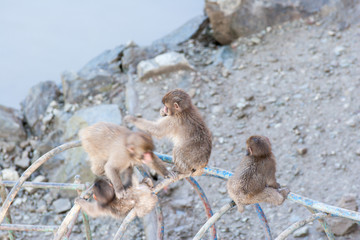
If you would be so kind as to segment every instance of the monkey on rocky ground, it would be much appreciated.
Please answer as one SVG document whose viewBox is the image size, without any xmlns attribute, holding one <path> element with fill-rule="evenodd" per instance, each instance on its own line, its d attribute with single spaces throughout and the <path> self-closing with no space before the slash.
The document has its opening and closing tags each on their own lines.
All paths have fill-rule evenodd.
<svg viewBox="0 0 360 240">
<path fill-rule="evenodd" d="M 152 191 L 153 185 L 150 179 L 146 178 L 139 184 L 138 179 L 133 179 L 133 185 L 127 189 L 125 194 L 120 198 L 116 198 L 113 186 L 109 181 L 99 177 L 95 182 L 93 188 L 93 197 L 96 202 L 89 202 L 82 198 L 78 198 L 74 201 L 80 205 L 81 209 L 90 216 L 94 218 L 102 216 L 110 216 L 114 218 L 123 218 L 134 208 L 137 217 L 142 217 L 152 211 L 156 204 L 158 199 L 156 195 Z"/>
<path fill-rule="evenodd" d="M 79 135 L 83 148 L 88 154 L 90 159 L 91 169 L 94 174 L 98 176 L 105 175 L 110 180 L 114 187 L 116 196 L 120 198 L 124 192 L 125 188 L 120 177 L 120 173 L 124 173 L 125 183 L 125 187 L 131 186 L 131 178 L 133 171 L 133 166 L 144 164 L 149 166 L 162 176 L 166 178 L 171 177 L 172 173 L 167 170 L 163 162 L 153 153 L 154 145 L 151 136 L 145 133 L 139 132 L 133 132 L 126 128 L 112 123 L 100 122 L 82 129 L 80 130 Z"/>
<path fill-rule="evenodd" d="M 235 201 L 239 212 L 245 211 L 243 205 L 265 202 L 277 205 L 282 204 L 290 191 L 286 188 L 280 189 L 280 185 L 276 181 L 275 173 L 276 171 L 276 161 L 271 148 L 271 144 L 268 138 L 263 136 L 252 136 L 246 140 L 247 149 L 247 153 L 240 163 L 240 165 L 236 168 L 235 172 L 229 179 L 227 183 L 227 189 L 231 199 Z"/>
<path fill-rule="evenodd" d="M 195 176 L 202 174 L 203 169 L 207 164 L 210 157 L 212 146 L 212 139 L 211 134 L 200 114 L 198 110 L 192 103 L 190 96 L 184 91 L 180 89 L 176 89 L 167 93 L 162 99 L 164 106 L 160 111 L 161 118 L 155 122 L 131 116 L 126 116 L 124 120 L 133 124 L 138 128 L 149 133 L 158 138 L 167 137 L 171 139 L 174 144 L 173 153 L 173 160 L 176 167 L 175 170 L 183 174 L 191 174 Z"/>
</svg>

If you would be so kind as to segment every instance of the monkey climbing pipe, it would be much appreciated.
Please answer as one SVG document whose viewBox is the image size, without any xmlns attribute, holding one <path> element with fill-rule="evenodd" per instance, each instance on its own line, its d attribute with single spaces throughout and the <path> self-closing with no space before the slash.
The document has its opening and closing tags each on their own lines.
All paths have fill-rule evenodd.
<svg viewBox="0 0 360 240">
<path fill-rule="evenodd" d="M 17 182 L 3 181 L 0 177 L 0 192 L 3 202 L 0 212 L 0 230 L 5 230 L 9 231 L 9 238 L 14 239 L 13 231 L 30 231 L 51 232 L 55 233 L 54 239 L 68 239 L 80 210 L 80 208 L 76 203 L 68 213 L 60 226 L 27 225 L 21 224 L 11 224 L 11 220 L 9 208 L 14 199 L 21 187 L 46 188 L 66 189 L 75 190 L 84 198 L 88 198 L 91 192 L 92 186 L 88 188 L 85 184 L 80 184 L 79 179 L 75 179 L 75 184 L 63 183 L 41 183 L 25 182 L 33 172 L 37 170 L 42 164 L 57 154 L 68 149 L 81 146 L 80 141 L 73 141 L 57 147 L 45 154 L 33 163 L 21 176 Z M 324 218 L 333 217 L 340 217 L 353 220 L 360 224 L 360 213 L 353 211 L 329 205 L 298 195 L 294 193 L 289 193 L 287 199 L 301 205 L 305 206 L 312 214 L 306 219 L 293 224 L 279 235 L 275 240 L 280 240 L 284 239 L 297 229 L 312 221 L 318 220 L 323 227 L 328 239 L 334 239 L 334 236 Z M 188 175 L 178 175 L 177 177 L 165 180 L 161 182 L 155 187 L 154 192 L 156 194 L 166 186 L 176 181 L 186 178 L 193 187 L 200 197 L 204 205 L 208 219 L 193 239 L 200 239 L 210 227 L 212 228 L 210 238 L 217 239 L 215 226 L 215 222 L 230 209 L 236 204 L 232 201 L 224 206 L 217 212 L 213 214 L 205 194 L 196 180 Z M 232 174 L 232 173 L 222 169 L 206 167 L 203 172 L 203 176 L 210 176 L 227 180 Z M 265 216 L 259 204 L 253 204 L 254 207 L 265 230 L 265 239 L 273 239 Z M 121 224 L 114 238 L 119 240 L 125 232 L 128 225 L 135 217 L 134 211 L 130 211 Z M 158 239 L 163 239 L 164 228 L 161 210 L 158 204 L 156 210 L 158 217 Z M 87 215 L 83 213 L 83 220 L 85 227 L 87 240 L 91 239 L 91 234 Z M 156 154 L 165 162 L 172 163 L 171 156 L 160 154 Z M 5 186 L 14 186 L 6 197 Z M 3 223 L 4 219 L 8 223 Z"/>
</svg>

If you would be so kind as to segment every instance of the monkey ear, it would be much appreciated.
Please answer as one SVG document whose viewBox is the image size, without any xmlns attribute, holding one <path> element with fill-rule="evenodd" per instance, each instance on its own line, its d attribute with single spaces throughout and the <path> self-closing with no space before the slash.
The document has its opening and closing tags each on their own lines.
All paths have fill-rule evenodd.
<svg viewBox="0 0 360 240">
<path fill-rule="evenodd" d="M 248 150 L 250 154 L 251 157 L 253 155 L 251 147 L 249 147 Z"/>
<path fill-rule="evenodd" d="M 130 153 L 134 153 L 135 152 L 135 148 L 134 145 L 130 144 L 127 146 L 127 149 Z"/>
<path fill-rule="evenodd" d="M 175 101 L 174 106 L 177 111 L 181 111 L 181 109 L 177 102 L 176 103 Z"/>
</svg>

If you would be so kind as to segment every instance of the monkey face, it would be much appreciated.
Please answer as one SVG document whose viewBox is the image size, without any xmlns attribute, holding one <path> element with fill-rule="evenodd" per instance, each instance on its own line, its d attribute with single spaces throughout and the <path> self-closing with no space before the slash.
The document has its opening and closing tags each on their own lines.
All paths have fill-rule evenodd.
<svg viewBox="0 0 360 240">
<path fill-rule="evenodd" d="M 111 183 L 104 179 L 100 178 L 99 178 L 95 180 L 95 181 L 93 189 L 93 197 L 99 204 L 104 205 L 105 205 L 112 201 L 115 197 L 115 192 L 113 187 Z"/>
</svg>

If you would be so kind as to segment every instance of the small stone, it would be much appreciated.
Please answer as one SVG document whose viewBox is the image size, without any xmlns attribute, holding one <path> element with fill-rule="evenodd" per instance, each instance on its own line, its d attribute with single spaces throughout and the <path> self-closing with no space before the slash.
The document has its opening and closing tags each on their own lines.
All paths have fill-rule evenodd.
<svg viewBox="0 0 360 240">
<path fill-rule="evenodd" d="M 301 155 L 305 155 L 307 153 L 308 149 L 306 148 L 298 148 L 297 151 L 298 154 Z"/>
<path fill-rule="evenodd" d="M 31 181 L 34 182 L 46 182 L 47 180 L 45 176 L 40 175 L 36 177 Z M 35 193 L 37 190 L 37 188 L 28 187 L 24 189 L 31 194 Z"/>
<path fill-rule="evenodd" d="M 251 38 L 251 43 L 254 45 L 256 45 L 261 43 L 261 39 L 256 37 L 252 37 L 254 38 Z"/>
<path fill-rule="evenodd" d="M 177 199 L 173 201 L 171 201 L 171 206 L 176 209 L 180 209 L 189 208 L 193 205 L 186 199 Z"/>
<path fill-rule="evenodd" d="M 19 179 L 19 175 L 18 172 L 13 169 L 9 168 L 10 169 L 5 169 L 1 171 L 3 180 L 13 181 L 17 181 Z"/>
<path fill-rule="evenodd" d="M 346 121 L 346 125 L 348 125 L 350 127 L 355 127 L 356 126 L 356 122 L 354 118 L 352 118 Z"/>
<path fill-rule="evenodd" d="M 22 158 L 16 158 L 14 164 L 15 162 L 15 165 L 19 167 L 24 169 L 29 167 L 30 163 L 30 161 L 29 157 L 24 157 Z"/>
<path fill-rule="evenodd" d="M 304 227 L 303 227 L 297 230 L 293 233 L 293 236 L 296 238 L 300 238 L 308 236 L 309 232 L 309 228 L 310 227 L 306 226 Z"/>
<path fill-rule="evenodd" d="M 53 205 L 54 209 L 55 212 L 58 213 L 62 213 L 69 210 L 71 207 L 71 203 L 69 199 L 65 198 L 61 198 L 59 199 L 54 201 L 52 205 Z"/>
<path fill-rule="evenodd" d="M 357 229 L 357 224 L 353 221 L 343 218 L 331 218 L 327 220 L 333 233 L 337 236 L 342 236 L 348 234 L 349 234 Z M 355 194 L 346 194 L 342 196 L 337 205 L 338 206 L 349 210 L 356 211 L 358 210 L 357 200 Z"/>
<path fill-rule="evenodd" d="M 259 105 L 258 107 L 258 111 L 261 112 L 265 111 L 266 110 L 266 106 L 264 105 Z"/>
<path fill-rule="evenodd" d="M 205 103 L 199 102 L 196 104 L 199 109 L 204 109 L 207 107 L 203 104 Z"/>
<path fill-rule="evenodd" d="M 220 137 L 218 141 L 219 141 L 220 144 L 223 144 L 225 140 L 224 139 L 223 137 Z"/>
<path fill-rule="evenodd" d="M 190 89 L 188 93 L 191 98 L 194 98 L 196 94 L 196 89 L 192 88 L 193 89 Z"/>
<path fill-rule="evenodd" d="M 14 142 L 1 142 L 0 144 L 0 148 L 7 153 L 9 153 L 13 151 L 14 151 L 16 146 Z"/>
<path fill-rule="evenodd" d="M 212 113 L 217 115 L 225 113 L 224 112 L 224 107 L 221 105 L 217 105 L 213 107 L 212 108 Z"/>
<path fill-rule="evenodd" d="M 52 114 L 49 114 L 45 115 L 45 116 L 42 120 L 43 124 L 47 124 L 53 119 L 54 115 Z"/>
<path fill-rule="evenodd" d="M 336 56 L 340 56 L 345 50 L 346 49 L 342 46 L 338 46 L 333 49 L 335 50 L 333 50 Z"/>
<path fill-rule="evenodd" d="M 226 194 L 227 192 L 226 188 L 224 188 L 220 187 L 218 190 L 219 193 L 222 194 Z"/>
<path fill-rule="evenodd" d="M 360 149 L 357 149 L 355 153 L 357 156 L 360 156 Z"/>
<path fill-rule="evenodd" d="M 337 33 L 331 30 L 329 32 L 328 30 L 328 35 L 331 36 L 335 36 L 336 34 Z"/>
</svg>

